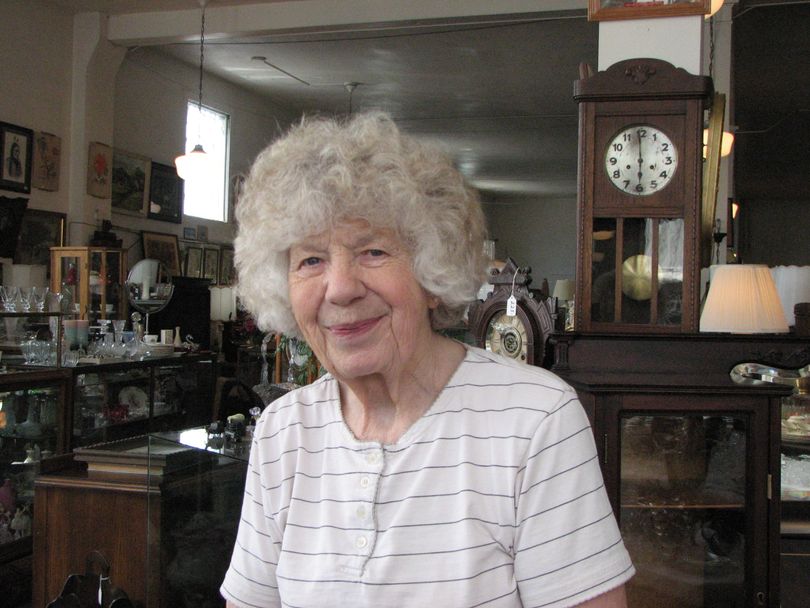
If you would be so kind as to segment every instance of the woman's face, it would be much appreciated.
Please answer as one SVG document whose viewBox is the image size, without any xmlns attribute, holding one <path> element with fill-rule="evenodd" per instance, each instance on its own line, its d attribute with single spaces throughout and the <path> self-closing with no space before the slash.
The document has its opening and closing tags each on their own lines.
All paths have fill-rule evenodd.
<svg viewBox="0 0 810 608">
<path fill-rule="evenodd" d="M 420 347 L 424 348 L 431 333 L 429 311 L 436 303 L 417 282 L 411 270 L 411 260 L 406 248 L 393 231 L 374 229 L 362 221 L 345 222 L 333 230 L 310 236 L 290 249 L 289 290 L 293 313 L 304 337 L 322 364 L 339 379 L 355 379 L 374 374 L 397 374 L 416 363 Z"/>
</svg>

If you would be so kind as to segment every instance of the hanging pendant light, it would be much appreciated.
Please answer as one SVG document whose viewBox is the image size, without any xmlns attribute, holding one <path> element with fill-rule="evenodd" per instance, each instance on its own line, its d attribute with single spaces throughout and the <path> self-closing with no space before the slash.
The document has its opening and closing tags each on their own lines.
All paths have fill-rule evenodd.
<svg viewBox="0 0 810 608">
<path fill-rule="evenodd" d="M 202 145 L 199 141 L 199 125 L 201 121 L 202 107 L 203 76 L 204 54 L 205 22 L 205 10 L 208 0 L 198 0 L 201 8 L 200 54 L 198 101 L 198 109 L 200 116 L 198 120 L 198 142 L 192 150 L 183 155 L 179 156 L 174 160 L 178 175 L 181 179 L 188 180 L 205 174 L 208 169 L 209 158 Z"/>
</svg>

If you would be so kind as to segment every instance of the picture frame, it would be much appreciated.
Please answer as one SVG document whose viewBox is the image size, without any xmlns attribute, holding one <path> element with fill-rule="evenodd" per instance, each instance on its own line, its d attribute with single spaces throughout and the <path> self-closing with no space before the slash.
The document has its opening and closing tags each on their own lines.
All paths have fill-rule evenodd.
<svg viewBox="0 0 810 608">
<path fill-rule="evenodd" d="M 149 195 L 148 218 L 163 221 L 182 223 L 183 207 L 183 180 L 178 176 L 175 166 L 152 162 L 149 184 Z"/>
<path fill-rule="evenodd" d="M 146 217 L 149 204 L 149 188 L 152 164 L 150 159 L 142 155 L 136 154 L 119 149 L 115 149 L 113 155 L 111 206 L 113 211 L 125 214 Z"/>
<path fill-rule="evenodd" d="M 655 18 L 662 17 L 673 17 L 708 14 L 710 9 L 710 0 L 589 0 L 588 7 L 588 21 L 598 21 Z"/>
<path fill-rule="evenodd" d="M 61 137 L 45 132 L 34 132 L 32 180 L 32 187 L 46 191 L 58 191 L 59 187 L 61 154 Z"/>
<path fill-rule="evenodd" d="M 141 231 L 144 258 L 148 258 L 155 259 L 162 263 L 165 268 L 167 273 L 172 276 L 180 276 L 181 274 L 178 237 L 174 234 L 170 234 Z"/>
<path fill-rule="evenodd" d="M 196 234 L 197 240 L 206 242 L 208 239 L 208 226 L 204 225 L 198 225 L 196 229 Z"/>
<path fill-rule="evenodd" d="M 220 255 L 220 266 L 218 283 L 225 286 L 232 285 L 235 281 L 234 249 L 230 247 L 222 247 Z"/>
<path fill-rule="evenodd" d="M 185 264 L 184 275 L 188 277 L 197 278 L 202 278 L 202 271 L 203 249 L 199 247 L 187 247 L 185 250 Z"/>
<path fill-rule="evenodd" d="M 197 240 L 197 231 L 195 227 L 191 227 L 185 226 L 187 227 L 183 227 L 183 239 L 192 240 Z"/>
<path fill-rule="evenodd" d="M 87 185 L 87 194 L 99 198 L 110 198 L 112 191 L 112 180 L 113 152 L 111 147 L 105 144 L 98 142 L 90 142 L 88 150 Z"/>
<path fill-rule="evenodd" d="M 46 268 L 46 276 L 50 275 L 50 247 L 64 246 L 66 241 L 66 214 L 36 209 L 27 208 L 24 212 L 18 238 L 17 245 L 13 258 L 13 264 L 44 265 Z"/>
<path fill-rule="evenodd" d="M 216 248 L 205 247 L 203 254 L 203 266 L 202 277 L 211 280 L 211 285 L 216 285 L 218 280 L 220 251 Z"/>
<path fill-rule="evenodd" d="M 24 197 L 18 197 L 12 198 L 0 195 L 0 258 L 13 258 L 16 250 L 23 218 L 28 204 L 28 199 Z"/>
<path fill-rule="evenodd" d="M 31 192 L 31 178 L 33 143 L 33 130 L 8 123 L 0 122 L 0 189 L 28 194 Z"/>
</svg>

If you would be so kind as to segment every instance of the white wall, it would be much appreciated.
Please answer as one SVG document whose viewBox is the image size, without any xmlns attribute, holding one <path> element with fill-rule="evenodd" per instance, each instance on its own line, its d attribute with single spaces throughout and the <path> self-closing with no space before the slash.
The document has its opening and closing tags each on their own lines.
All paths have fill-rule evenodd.
<svg viewBox="0 0 810 608">
<path fill-rule="evenodd" d="M 175 157 L 185 150 L 186 101 L 198 98 L 199 69 L 146 48 L 129 51 L 115 78 L 114 146 L 164 164 L 172 164 Z M 222 80 L 206 74 L 204 78 L 203 103 L 230 115 L 231 130 L 230 175 L 247 171 L 256 155 L 296 116 L 287 110 Z M 234 225 L 187 217 L 179 224 L 139 218 L 113 213 L 114 232 L 125 238 L 125 246 L 139 240 L 141 230 L 176 234 L 182 236 L 182 226 L 208 225 L 209 241 L 217 243 L 230 243 L 234 235 Z M 141 257 L 137 243 L 130 256 L 131 262 Z"/>
<path fill-rule="evenodd" d="M 575 198 L 567 199 L 549 199 L 514 202 L 485 203 L 484 208 L 491 238 L 496 239 L 496 257 L 503 260 L 509 255 L 520 265 L 529 265 L 532 269 L 532 288 L 540 288 L 544 278 L 548 280 L 549 288 L 553 290 L 555 281 L 563 278 L 574 279 L 576 258 L 576 222 L 577 204 Z"/>
</svg>

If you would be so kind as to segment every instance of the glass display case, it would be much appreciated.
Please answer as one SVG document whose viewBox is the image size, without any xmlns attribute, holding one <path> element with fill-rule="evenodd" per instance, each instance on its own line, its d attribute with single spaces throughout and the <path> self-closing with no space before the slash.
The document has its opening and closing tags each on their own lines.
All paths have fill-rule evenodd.
<svg viewBox="0 0 810 608">
<path fill-rule="evenodd" d="M 34 514 L 34 480 L 39 472 L 42 460 L 63 451 L 67 440 L 64 421 L 65 405 L 71 377 L 67 369 L 30 369 L 0 372 L 0 582 L 12 581 L 11 586 L 3 585 L 3 605 L 16 605 L 16 601 L 30 600 L 30 580 L 24 576 L 18 576 L 20 570 L 13 562 L 30 554 L 32 546 L 32 525 Z"/>
<path fill-rule="evenodd" d="M 146 359 L 141 361 L 80 365 L 72 369 L 73 374 L 72 447 L 85 446 L 163 430 L 172 430 L 210 422 L 212 414 L 213 390 L 215 375 L 215 355 L 210 354 L 178 354 Z"/>
<path fill-rule="evenodd" d="M 63 302 L 63 309 L 81 319 L 89 321 L 91 325 L 95 325 L 99 319 L 125 319 L 127 311 L 127 299 L 124 288 L 127 269 L 126 251 L 118 248 L 92 247 L 51 247 L 51 291 L 62 294 Z"/>
<path fill-rule="evenodd" d="M 2 321 L 0 328 L 0 371 L 9 368 L 32 367 L 62 367 L 62 341 L 63 329 L 60 321 L 62 316 L 60 312 L 4 312 L 0 313 Z"/>
</svg>

